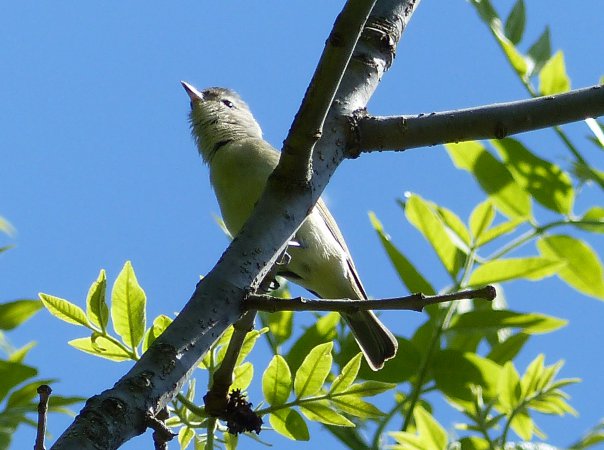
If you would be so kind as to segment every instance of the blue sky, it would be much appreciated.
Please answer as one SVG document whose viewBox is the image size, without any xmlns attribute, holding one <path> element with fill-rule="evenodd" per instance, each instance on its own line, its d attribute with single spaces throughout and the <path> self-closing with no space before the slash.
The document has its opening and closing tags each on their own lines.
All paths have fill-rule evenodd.
<svg viewBox="0 0 604 450">
<path fill-rule="evenodd" d="M 190 137 L 187 122 L 188 98 L 178 82 L 184 79 L 199 87 L 219 85 L 236 89 L 248 103 L 263 128 L 267 140 L 280 148 L 342 2 L 307 1 L 221 2 L 83 2 L 71 1 L 46 3 L 8 2 L 0 19 L 0 56 L 4 67 L 0 74 L 0 213 L 18 229 L 14 239 L 0 238 L 0 244 L 15 243 L 16 248 L 0 256 L 0 301 L 37 296 L 38 292 L 51 293 L 83 305 L 88 286 L 104 267 L 112 281 L 126 260 L 131 260 L 148 297 L 149 317 L 177 312 L 190 296 L 198 277 L 212 268 L 228 243 L 211 215 L 219 212 L 203 166 Z M 467 174 L 454 170 L 443 149 L 437 146 L 396 154 L 374 154 L 343 163 L 324 194 L 346 237 L 368 292 L 376 298 L 405 293 L 369 225 L 367 211 L 374 210 L 396 242 L 437 286 L 445 286 L 447 277 L 429 248 L 406 222 L 395 200 L 409 190 L 450 208 L 466 219 L 481 194 Z M 430 112 L 525 98 L 525 92 L 471 6 L 462 0 L 423 1 L 408 28 L 394 62 L 368 107 L 375 114 Z M 565 358 L 564 377 L 580 376 L 585 382 L 569 389 L 580 418 L 545 419 L 540 422 L 554 445 L 564 445 L 602 418 L 604 364 L 601 357 L 603 303 L 582 296 L 554 279 L 541 283 L 517 283 L 505 292 L 514 310 L 539 311 L 571 320 L 569 326 L 555 334 L 534 338 L 518 360 L 522 369 L 537 353 L 545 352 L 548 364 Z M 17 345 L 38 341 L 27 362 L 39 367 L 41 376 L 61 378 L 53 387 L 56 393 L 89 396 L 111 386 L 129 367 L 86 356 L 66 345 L 67 340 L 83 336 L 82 331 L 56 320 L 44 311 L 8 337 Z M 595 84 L 603 73 L 604 31 L 600 0 L 574 2 L 529 1 L 527 39 L 531 42 L 550 24 L 554 49 L 563 48 L 573 88 Z M 567 154 L 549 130 L 522 136 L 527 145 L 564 167 L 568 165 Z M 408 336 L 421 321 L 415 313 L 390 313 L 385 320 L 397 333 Z M 564 127 L 600 168 L 603 157 L 583 138 L 589 133 L 584 123 Z M 586 188 L 575 209 L 579 212 L 602 201 L 601 193 Z M 312 443 L 292 443 L 268 432 L 263 438 L 282 448 L 309 448 Z M 19 432 L 14 448 L 30 447 L 34 432 L 28 429 Z M 55 415 L 49 428 L 56 437 L 69 421 Z M 125 448 L 149 446 L 148 436 L 129 443 Z M 330 436 L 313 428 L 313 438 L 328 444 Z M 513 1 L 494 0 L 500 11 L 508 11 Z M 602 257 L 604 242 L 601 237 L 590 242 Z M 260 345 L 257 358 L 266 358 L 266 349 Z M 440 417 L 449 429 L 454 418 Z"/>
</svg>

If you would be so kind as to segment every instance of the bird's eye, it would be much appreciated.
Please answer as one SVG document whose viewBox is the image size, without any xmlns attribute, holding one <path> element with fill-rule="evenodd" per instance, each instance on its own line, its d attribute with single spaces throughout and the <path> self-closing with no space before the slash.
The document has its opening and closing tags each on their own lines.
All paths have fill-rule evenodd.
<svg viewBox="0 0 604 450">
<path fill-rule="evenodd" d="M 231 100 L 224 99 L 223 98 L 222 103 L 229 108 L 233 108 L 234 106 L 233 102 L 229 101 Z"/>
</svg>

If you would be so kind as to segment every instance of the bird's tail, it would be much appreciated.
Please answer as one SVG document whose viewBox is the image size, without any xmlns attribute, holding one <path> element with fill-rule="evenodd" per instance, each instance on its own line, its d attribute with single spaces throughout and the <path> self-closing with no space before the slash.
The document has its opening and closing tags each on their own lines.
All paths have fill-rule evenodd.
<svg viewBox="0 0 604 450">
<path fill-rule="evenodd" d="M 343 315 L 351 330 L 371 369 L 376 371 L 382 368 L 385 361 L 394 357 L 398 347 L 397 341 L 393 334 L 380 322 L 373 312 L 369 311 L 360 311 L 355 313 Z"/>
</svg>

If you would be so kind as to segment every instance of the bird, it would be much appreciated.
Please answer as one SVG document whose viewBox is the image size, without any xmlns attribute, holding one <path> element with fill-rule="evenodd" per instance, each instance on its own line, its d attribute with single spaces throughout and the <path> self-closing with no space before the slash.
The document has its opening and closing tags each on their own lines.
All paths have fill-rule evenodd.
<svg viewBox="0 0 604 450">
<path fill-rule="evenodd" d="M 265 187 L 268 178 L 279 162 L 280 152 L 263 139 L 261 129 L 248 106 L 236 92 L 227 88 L 211 87 L 200 91 L 189 83 L 180 81 L 190 99 L 189 121 L 192 135 L 202 159 L 209 167 L 210 181 L 216 196 L 225 226 L 232 236 L 236 235 L 252 212 Z M 287 249 L 288 261 L 278 268 L 278 274 L 308 290 L 319 298 L 330 299 L 364 299 L 368 298 L 342 233 L 323 200 L 319 199 L 315 206 L 295 234 Z M 381 322 L 371 310 L 342 314 L 371 369 L 376 371 L 382 368 L 385 362 L 395 356 L 398 346 L 396 338 Z"/>
</svg>

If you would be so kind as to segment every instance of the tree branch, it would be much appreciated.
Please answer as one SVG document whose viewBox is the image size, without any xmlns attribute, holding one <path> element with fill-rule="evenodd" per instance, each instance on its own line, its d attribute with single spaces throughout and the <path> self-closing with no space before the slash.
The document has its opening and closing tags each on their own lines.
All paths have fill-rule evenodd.
<svg viewBox="0 0 604 450">
<path fill-rule="evenodd" d="M 553 126 L 604 115 L 604 86 L 598 85 L 557 95 L 472 108 L 426 114 L 385 117 L 366 116 L 359 119 L 360 145 L 363 152 L 390 150 L 402 151 L 412 148 L 479 139 L 500 139 L 509 135 Z"/>
<path fill-rule="evenodd" d="M 352 313 L 369 310 L 411 310 L 420 312 L 428 305 L 463 299 L 481 299 L 492 301 L 496 295 L 495 287 L 489 285 L 482 288 L 461 291 L 454 293 L 430 296 L 418 293 L 403 297 L 366 300 L 334 299 L 321 299 L 317 300 L 300 297 L 285 300 L 276 298 L 269 295 L 250 294 L 244 302 L 244 307 L 249 310 L 256 310 L 269 312 L 286 311 L 336 311 L 342 313 Z"/>
</svg>

